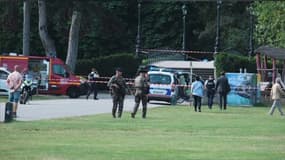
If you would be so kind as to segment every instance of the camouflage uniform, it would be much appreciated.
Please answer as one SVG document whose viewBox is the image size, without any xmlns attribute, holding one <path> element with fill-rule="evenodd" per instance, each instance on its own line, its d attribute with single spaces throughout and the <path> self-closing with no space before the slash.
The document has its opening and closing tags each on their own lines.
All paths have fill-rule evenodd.
<svg viewBox="0 0 285 160">
<path fill-rule="evenodd" d="M 138 109 L 140 102 L 141 100 L 142 102 L 142 107 L 143 105 L 142 113 L 142 117 L 145 118 L 146 118 L 147 106 L 147 100 L 148 102 L 147 96 L 149 88 L 149 85 L 146 78 L 144 74 L 140 74 L 140 75 L 136 77 L 134 82 L 135 92 L 135 103 L 133 111 L 131 114 L 132 118 L 135 118 L 136 113 Z"/>
<path fill-rule="evenodd" d="M 127 86 L 125 81 L 122 76 L 116 77 L 118 76 L 114 76 L 116 75 L 112 76 L 107 85 L 110 89 L 111 91 L 111 95 L 113 100 L 113 104 L 112 113 L 113 117 L 116 118 L 116 114 L 118 106 L 119 104 L 118 114 L 118 118 L 121 118 L 123 110 L 124 97 L 125 97 Z"/>
</svg>

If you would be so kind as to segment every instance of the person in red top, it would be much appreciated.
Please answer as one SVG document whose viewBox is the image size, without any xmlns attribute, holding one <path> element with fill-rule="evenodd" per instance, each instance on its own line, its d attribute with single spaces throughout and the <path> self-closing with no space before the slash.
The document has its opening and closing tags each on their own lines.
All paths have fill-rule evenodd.
<svg viewBox="0 0 285 160">
<path fill-rule="evenodd" d="M 17 65 L 15 65 L 14 68 L 14 72 L 10 73 L 8 76 L 7 81 L 6 79 L 7 84 L 10 89 L 9 96 L 9 102 L 12 102 L 13 104 L 13 116 L 16 117 L 17 110 L 18 106 L 18 102 L 20 98 L 21 86 L 23 80 L 22 76 L 20 72 L 20 67 Z"/>
</svg>

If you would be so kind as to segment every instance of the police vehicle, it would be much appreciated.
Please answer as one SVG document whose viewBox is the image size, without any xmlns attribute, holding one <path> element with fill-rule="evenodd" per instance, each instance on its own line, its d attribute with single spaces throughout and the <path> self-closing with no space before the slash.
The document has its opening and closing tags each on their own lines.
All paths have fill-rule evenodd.
<svg viewBox="0 0 285 160">
<path fill-rule="evenodd" d="M 148 101 L 154 101 L 152 100 L 159 101 L 164 101 L 174 105 L 177 103 L 178 87 L 178 81 L 176 73 L 169 70 L 158 69 L 156 70 L 150 70 L 148 73 L 150 85 L 148 97 Z"/>
</svg>

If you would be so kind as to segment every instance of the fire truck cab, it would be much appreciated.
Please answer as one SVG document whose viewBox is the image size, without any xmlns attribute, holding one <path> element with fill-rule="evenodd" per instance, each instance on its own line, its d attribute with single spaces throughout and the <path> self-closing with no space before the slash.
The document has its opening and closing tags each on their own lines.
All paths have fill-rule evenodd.
<svg viewBox="0 0 285 160">
<path fill-rule="evenodd" d="M 61 59 L 53 57 L 28 56 L 12 56 L 0 56 L 0 66 L 5 68 L 11 72 L 14 70 L 14 65 L 19 65 L 23 75 L 27 74 L 31 76 L 38 81 L 38 93 L 42 94 L 68 95 L 71 98 L 75 98 L 79 97 L 81 92 L 80 89 L 81 82 L 79 77 L 76 77 L 64 63 Z"/>
</svg>

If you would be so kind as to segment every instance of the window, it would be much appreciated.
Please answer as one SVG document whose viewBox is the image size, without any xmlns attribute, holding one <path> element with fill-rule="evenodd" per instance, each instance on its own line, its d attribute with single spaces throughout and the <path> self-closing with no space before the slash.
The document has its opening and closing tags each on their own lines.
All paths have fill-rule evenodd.
<svg viewBox="0 0 285 160">
<path fill-rule="evenodd" d="M 52 70 L 53 68 L 53 73 L 57 75 L 59 75 L 63 77 L 66 77 L 66 72 L 65 68 L 61 65 L 57 64 L 54 64 Z"/>
<path fill-rule="evenodd" d="M 157 84 L 170 84 L 171 82 L 171 77 L 169 75 L 155 74 L 151 74 L 149 75 L 150 77 L 150 83 Z"/>
<path fill-rule="evenodd" d="M 0 71 L 0 79 L 2 80 L 6 80 L 9 74 L 8 73 L 4 71 Z"/>
</svg>

